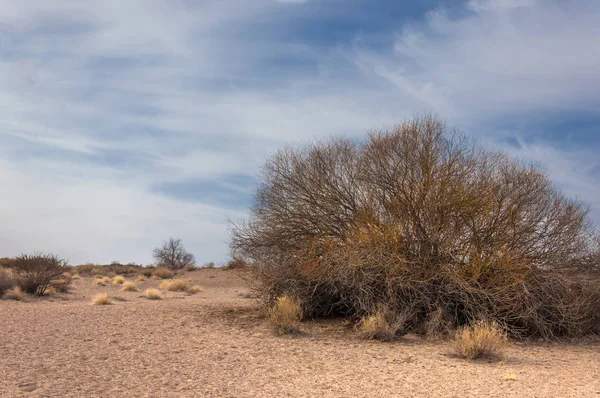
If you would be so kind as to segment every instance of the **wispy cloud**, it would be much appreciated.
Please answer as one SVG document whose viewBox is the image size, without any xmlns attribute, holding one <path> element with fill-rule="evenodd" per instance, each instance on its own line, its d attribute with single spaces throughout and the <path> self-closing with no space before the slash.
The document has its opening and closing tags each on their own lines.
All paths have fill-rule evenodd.
<svg viewBox="0 0 600 398">
<path fill-rule="evenodd" d="M 366 2 L 331 0 L 297 2 L 216 0 L 199 2 L 171 1 L 36 2 L 7 1 L 0 10 L 0 185 L 6 189 L 0 214 L 0 254 L 10 255 L 34 249 L 56 251 L 74 261 L 150 261 L 151 247 L 170 235 L 181 236 L 201 260 L 223 260 L 227 254 L 227 218 L 240 219 L 264 157 L 285 143 L 336 134 L 360 135 L 367 130 L 388 126 L 416 112 L 434 111 L 465 130 L 522 157 L 542 162 L 565 189 L 591 203 L 598 197 L 598 168 L 581 169 L 594 159 L 594 148 L 583 148 L 591 140 L 581 132 L 565 147 L 563 138 L 573 126 L 567 125 L 551 136 L 542 132 L 562 115 L 599 119 L 600 53 L 596 44 L 600 6 L 591 1 L 474 0 L 452 8 L 431 5 L 426 15 L 421 1 L 413 6 L 382 0 L 381 5 L 407 17 L 370 20 Z"/>
</svg>

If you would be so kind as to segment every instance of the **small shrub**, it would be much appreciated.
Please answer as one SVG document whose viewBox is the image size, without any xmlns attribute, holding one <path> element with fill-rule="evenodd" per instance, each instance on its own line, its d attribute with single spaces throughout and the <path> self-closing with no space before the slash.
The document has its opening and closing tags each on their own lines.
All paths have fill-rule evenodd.
<svg viewBox="0 0 600 398">
<path fill-rule="evenodd" d="M 24 295 L 24 294 L 22 290 L 19 286 L 16 286 L 11 289 L 7 290 L 4 295 L 5 298 L 19 301 L 23 299 Z"/>
<path fill-rule="evenodd" d="M 403 330 L 405 322 L 407 318 L 406 314 L 395 314 L 383 307 L 381 307 L 375 314 L 363 317 L 358 326 L 359 334 L 366 339 L 374 339 L 384 341 L 390 341 L 394 339 L 399 332 Z"/>
<path fill-rule="evenodd" d="M 109 295 L 106 293 L 102 293 L 97 295 L 96 295 L 92 301 L 93 306 L 94 305 L 108 305 L 113 304 L 113 302 Z"/>
<path fill-rule="evenodd" d="M 107 276 L 106 276 L 100 279 L 101 283 L 108 284 L 110 282 L 111 278 Z"/>
<path fill-rule="evenodd" d="M 152 277 L 159 279 L 167 279 L 172 277 L 172 273 L 171 272 L 168 268 L 164 267 L 158 267 L 152 271 Z"/>
<path fill-rule="evenodd" d="M 209 262 L 205 264 L 201 267 L 204 268 L 211 269 L 215 268 L 215 263 L 213 262 Z"/>
<path fill-rule="evenodd" d="M 203 292 L 203 290 L 202 286 L 196 285 L 193 286 L 187 289 L 187 293 L 190 295 L 193 295 L 198 293 Z"/>
<path fill-rule="evenodd" d="M 454 349 L 457 355 L 462 358 L 471 359 L 483 358 L 490 359 L 501 359 L 503 355 L 502 352 L 507 343 L 507 334 L 494 322 L 487 322 L 479 321 L 470 326 L 463 327 L 456 331 L 455 338 L 453 343 Z"/>
<path fill-rule="evenodd" d="M 116 275 L 113 280 L 113 284 L 123 284 L 125 282 L 125 278 L 123 276 L 119 275 Z"/>
<path fill-rule="evenodd" d="M 154 270 L 154 267 L 146 267 L 142 269 L 141 274 L 142 275 L 147 278 L 149 278 L 151 277 Z"/>
<path fill-rule="evenodd" d="M 136 277 L 137 280 L 140 281 L 144 281 L 146 280 L 146 276 L 145 276 L 142 274 L 138 274 Z"/>
<path fill-rule="evenodd" d="M 186 281 L 179 279 L 175 279 L 171 280 L 166 280 L 161 283 L 159 287 L 162 289 L 169 291 L 178 292 L 184 291 L 186 290 L 188 286 Z"/>
<path fill-rule="evenodd" d="M 0 268 L 0 295 L 12 288 L 15 284 L 15 281 L 10 271 L 2 268 Z"/>
<path fill-rule="evenodd" d="M 302 307 L 300 301 L 287 295 L 279 297 L 274 305 L 268 311 L 270 321 L 277 333 L 282 334 L 298 334 L 300 330 L 300 323 L 302 319 Z"/>
<path fill-rule="evenodd" d="M 128 281 L 123 284 L 123 291 L 134 292 L 138 291 L 138 290 L 134 282 L 133 282 Z"/>
<path fill-rule="evenodd" d="M 52 281 L 61 278 L 64 272 L 68 271 L 68 266 L 67 262 L 52 254 L 35 253 L 31 255 L 27 254 L 23 254 L 15 258 L 12 263 L 12 270 L 16 277 L 18 285 L 27 293 L 41 296 L 51 284 Z"/>
<path fill-rule="evenodd" d="M 72 279 L 75 280 L 81 279 L 81 276 L 80 275 L 76 273 L 77 274 L 72 275 Z"/>
<path fill-rule="evenodd" d="M 160 290 L 153 288 L 148 288 L 150 289 L 146 289 L 144 294 L 147 299 L 155 300 L 159 300 L 162 299 L 162 295 L 160 291 Z"/>
</svg>

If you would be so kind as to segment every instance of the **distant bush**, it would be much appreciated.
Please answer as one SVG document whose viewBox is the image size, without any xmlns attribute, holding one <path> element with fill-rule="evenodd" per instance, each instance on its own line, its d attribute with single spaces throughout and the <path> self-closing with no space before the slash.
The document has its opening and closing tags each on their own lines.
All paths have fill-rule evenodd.
<svg viewBox="0 0 600 398">
<path fill-rule="evenodd" d="M 170 269 L 182 269 L 187 266 L 195 264 L 195 259 L 193 255 L 185 250 L 181 242 L 181 239 L 170 238 L 168 241 L 164 242 L 162 246 L 154 249 L 153 256 L 157 265 L 169 268 Z"/>
<path fill-rule="evenodd" d="M 481 318 L 500 321 L 512 335 L 552 337 L 590 334 L 600 321 L 600 278 L 595 273 L 600 267 L 599 244 L 589 222 L 587 207 L 562 195 L 542 169 L 510 159 L 507 154 L 485 150 L 434 117 L 418 117 L 387 131 L 373 133 L 364 140 L 338 139 L 281 150 L 267 161 L 249 221 L 233 229 L 232 250 L 241 258 L 248 259 L 255 281 L 254 291 L 268 307 L 284 294 L 300 298 L 307 316 L 341 315 L 354 319 L 374 314 L 381 304 L 398 313 L 408 310 L 411 315 L 404 326 L 410 331 L 424 332 L 437 309 L 450 316 L 450 328 L 468 325 Z"/>
<path fill-rule="evenodd" d="M 14 259 L 7 257 L 2 257 L 4 258 L 0 258 L 0 268 L 10 268 Z"/>
<path fill-rule="evenodd" d="M 494 322 L 486 322 L 480 321 L 474 323 L 470 326 L 464 326 L 457 330 L 453 344 L 456 354 L 460 357 L 468 359 L 486 358 L 487 359 L 501 359 L 503 355 L 503 350 L 507 343 L 507 334 Z"/>
<path fill-rule="evenodd" d="M 178 292 L 184 291 L 186 290 L 188 286 L 186 281 L 179 279 L 175 279 L 171 280 L 166 280 L 161 283 L 159 287 L 162 289 L 169 291 Z"/>
<path fill-rule="evenodd" d="M 246 268 L 248 264 L 247 263 L 243 258 L 236 256 L 229 260 L 226 266 L 226 269 L 242 269 Z"/>
<path fill-rule="evenodd" d="M 162 299 L 162 295 L 160 291 L 160 290 L 153 288 L 149 288 L 145 290 L 144 294 L 147 299 L 155 300 L 159 300 Z"/>
<path fill-rule="evenodd" d="M 11 271 L 10 271 L 6 269 L 0 268 L 0 296 L 2 296 L 7 290 L 12 289 L 15 284 L 15 281 L 12 275 Z"/>
<path fill-rule="evenodd" d="M 302 307 L 300 301 L 287 295 L 285 295 L 278 298 L 274 305 L 269 310 L 269 319 L 276 332 L 280 334 L 298 334 L 300 331 L 300 323 L 303 316 Z"/>
<path fill-rule="evenodd" d="M 202 267 L 202 268 L 211 269 L 215 268 L 215 263 L 213 262 L 207 262 L 209 263 L 205 263 Z"/>
<path fill-rule="evenodd" d="M 172 273 L 168 268 L 164 267 L 158 267 L 153 270 L 153 271 L 151 275 L 155 278 L 160 279 L 165 279 L 172 278 L 173 274 Z"/>
<path fill-rule="evenodd" d="M 67 262 L 52 254 L 37 253 L 31 255 L 27 254 L 23 254 L 14 258 L 11 268 L 16 278 L 18 285 L 27 293 L 41 296 L 51 284 L 53 280 L 57 280 L 61 278 L 64 272 L 68 272 L 68 266 Z"/>
<path fill-rule="evenodd" d="M 191 272 L 196 271 L 200 269 L 196 264 L 188 264 L 188 265 L 184 267 L 185 271 Z"/>
</svg>

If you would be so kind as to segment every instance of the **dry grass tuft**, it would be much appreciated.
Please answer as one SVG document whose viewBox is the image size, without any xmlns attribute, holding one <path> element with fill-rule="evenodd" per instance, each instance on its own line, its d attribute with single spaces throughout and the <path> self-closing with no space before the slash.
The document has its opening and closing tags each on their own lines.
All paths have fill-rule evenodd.
<svg viewBox="0 0 600 398">
<path fill-rule="evenodd" d="M 123 291 L 133 292 L 137 292 L 138 290 L 134 282 L 133 282 L 128 281 L 123 284 Z"/>
<path fill-rule="evenodd" d="M 508 341 L 506 333 L 494 322 L 487 322 L 481 321 L 475 323 L 471 326 L 466 326 L 457 330 L 453 344 L 454 349 L 457 355 L 462 358 L 471 359 L 483 358 L 496 360 L 503 358 L 503 350 Z"/>
<path fill-rule="evenodd" d="M 113 302 L 109 295 L 106 293 L 102 293 L 97 295 L 96 295 L 92 301 L 93 306 L 94 305 L 109 305 L 113 304 Z"/>
<path fill-rule="evenodd" d="M 405 322 L 408 317 L 406 313 L 396 314 L 381 306 L 375 314 L 363 317 L 358 325 L 358 330 L 361 337 L 367 339 L 374 339 L 384 341 L 390 341 L 394 339 L 399 332 L 403 330 Z"/>
<path fill-rule="evenodd" d="M 190 295 L 196 294 L 204 291 L 202 286 L 196 285 L 193 286 L 187 289 L 187 293 Z"/>
<path fill-rule="evenodd" d="M 282 334 L 298 334 L 300 331 L 300 323 L 303 315 L 301 303 L 298 299 L 285 295 L 279 297 L 274 305 L 268 311 L 270 321 L 277 333 Z"/>
<path fill-rule="evenodd" d="M 164 267 L 156 267 L 152 273 L 152 276 L 157 279 L 167 279 L 172 277 L 172 273 L 168 268 Z"/>
<path fill-rule="evenodd" d="M 22 290 L 19 286 L 16 286 L 11 289 L 7 290 L 4 295 L 5 299 L 10 299 L 18 301 L 22 300 L 24 296 L 24 292 Z"/>
<path fill-rule="evenodd" d="M 50 296 L 56 294 L 57 290 L 52 286 L 50 286 L 46 288 L 43 293 L 44 296 Z"/>
<path fill-rule="evenodd" d="M 136 279 L 139 281 L 145 281 L 146 279 L 146 277 L 142 274 L 140 274 L 136 276 Z"/>
<path fill-rule="evenodd" d="M 176 292 L 180 292 L 185 291 L 188 287 L 187 282 L 183 280 L 179 279 L 175 279 L 171 280 L 166 280 L 161 283 L 159 287 L 164 290 Z"/>
<path fill-rule="evenodd" d="M 504 380 L 509 381 L 515 381 L 517 380 L 517 376 L 513 374 L 508 374 L 504 376 Z"/>
<path fill-rule="evenodd" d="M 150 289 L 146 289 L 144 294 L 147 299 L 155 300 L 159 300 L 162 299 L 162 295 L 160 291 L 160 290 L 153 288 L 148 288 Z"/>
<path fill-rule="evenodd" d="M 72 275 L 72 279 L 75 280 L 81 279 L 81 276 L 80 275 L 76 273 L 77 274 Z"/>
<path fill-rule="evenodd" d="M 123 276 L 119 275 L 116 275 L 113 280 L 113 284 L 123 284 L 125 282 L 125 278 Z"/>
</svg>

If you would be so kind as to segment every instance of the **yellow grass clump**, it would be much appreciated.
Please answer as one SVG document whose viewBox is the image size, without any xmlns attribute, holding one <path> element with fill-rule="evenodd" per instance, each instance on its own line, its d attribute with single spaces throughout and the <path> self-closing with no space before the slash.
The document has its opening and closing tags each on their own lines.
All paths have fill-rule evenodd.
<svg viewBox="0 0 600 398">
<path fill-rule="evenodd" d="M 48 286 L 44 291 L 43 295 L 52 295 L 56 294 L 56 289 L 52 286 Z"/>
<path fill-rule="evenodd" d="M 96 295 L 92 301 L 93 306 L 94 305 L 108 305 L 113 304 L 113 302 L 109 295 L 106 293 L 102 293 L 97 295 Z"/>
<path fill-rule="evenodd" d="M 138 290 L 134 282 L 133 282 L 128 281 L 123 284 L 123 291 L 134 292 L 138 291 Z"/>
<path fill-rule="evenodd" d="M 81 279 L 81 276 L 80 275 L 76 273 L 77 274 L 72 275 L 72 279 L 74 280 Z"/>
<path fill-rule="evenodd" d="M 507 345 L 508 339 L 506 333 L 494 322 L 487 322 L 481 321 L 470 326 L 466 326 L 457 330 L 453 344 L 456 353 L 460 358 L 475 359 L 479 358 L 494 359 L 501 359 L 503 356 L 503 348 Z"/>
<path fill-rule="evenodd" d="M 136 277 L 137 280 L 140 281 L 145 281 L 146 279 L 146 277 L 142 274 L 138 274 Z"/>
<path fill-rule="evenodd" d="M 203 292 L 203 287 L 198 285 L 195 285 L 187 289 L 187 293 L 191 295 L 196 294 L 202 292 Z"/>
<path fill-rule="evenodd" d="M 7 290 L 4 295 L 5 298 L 14 300 L 18 301 L 22 300 L 24 296 L 24 292 L 22 290 L 19 286 L 16 286 L 11 289 Z"/>
<path fill-rule="evenodd" d="M 146 289 L 144 294 L 147 299 L 156 300 L 158 300 L 162 298 L 162 296 L 160 290 L 153 288 L 150 288 Z"/>
<path fill-rule="evenodd" d="M 159 287 L 162 289 L 169 291 L 178 292 L 184 291 L 188 288 L 187 282 L 181 279 L 174 279 L 172 280 L 166 280 L 161 283 Z"/>
<path fill-rule="evenodd" d="M 298 334 L 300 331 L 300 322 L 303 315 L 301 303 L 298 299 L 285 295 L 278 298 L 276 303 L 268 311 L 270 321 L 276 331 L 280 334 Z"/>
<path fill-rule="evenodd" d="M 164 267 L 158 267 L 152 272 L 152 276 L 157 279 L 167 279 L 172 277 L 172 273 L 171 272 L 168 268 Z"/>
<path fill-rule="evenodd" d="M 113 280 L 113 284 L 123 284 L 125 282 L 125 278 L 123 276 L 119 275 L 116 275 Z"/>
<path fill-rule="evenodd" d="M 374 339 L 384 341 L 389 341 L 393 340 L 400 329 L 402 328 L 404 321 L 403 317 L 395 317 L 397 318 L 394 322 L 390 322 L 386 317 L 386 313 L 384 309 L 381 309 L 372 315 L 363 317 L 358 326 L 358 331 L 362 338 L 369 339 Z"/>
</svg>

